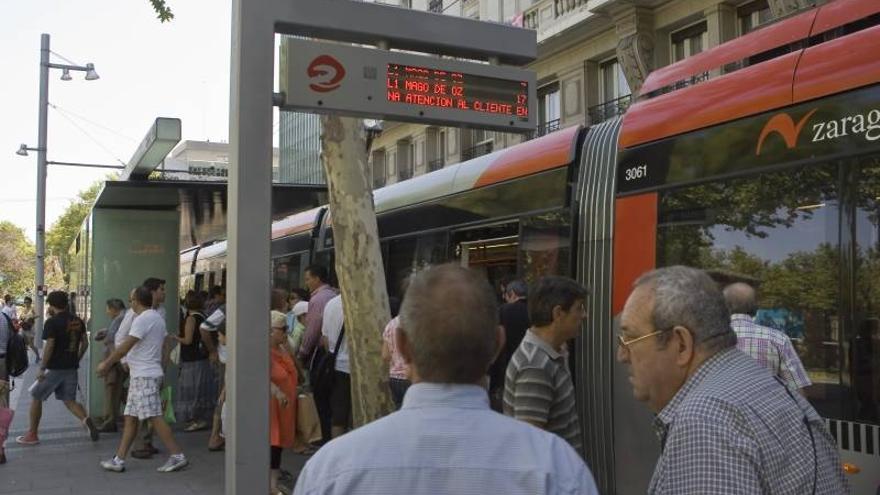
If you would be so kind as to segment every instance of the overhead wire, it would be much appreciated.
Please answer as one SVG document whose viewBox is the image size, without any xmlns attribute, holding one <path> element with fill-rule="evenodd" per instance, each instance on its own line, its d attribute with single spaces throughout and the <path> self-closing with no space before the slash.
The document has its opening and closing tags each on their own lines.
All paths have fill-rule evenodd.
<svg viewBox="0 0 880 495">
<path fill-rule="evenodd" d="M 107 126 L 101 124 L 91 120 L 68 109 L 65 109 L 49 102 L 49 104 L 52 108 L 61 112 L 67 113 L 71 116 L 90 124 L 101 129 L 133 142 L 137 142 L 137 139 L 133 138 Z"/>
<path fill-rule="evenodd" d="M 63 112 L 58 112 L 58 115 L 69 121 L 72 125 L 85 135 L 85 136 L 111 156 L 118 162 L 123 166 L 127 165 L 124 161 L 118 158 L 115 153 L 90 134 L 90 133 Z M 56 106 L 50 103 L 48 104 L 57 110 Z"/>
</svg>

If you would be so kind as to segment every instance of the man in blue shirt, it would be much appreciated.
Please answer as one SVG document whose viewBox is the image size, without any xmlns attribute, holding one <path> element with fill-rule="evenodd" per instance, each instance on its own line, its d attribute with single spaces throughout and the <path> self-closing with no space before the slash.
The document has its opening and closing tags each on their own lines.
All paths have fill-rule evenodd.
<svg viewBox="0 0 880 495">
<path fill-rule="evenodd" d="M 407 391 L 401 410 L 331 441 L 308 462 L 298 478 L 295 493 L 309 495 L 330 493 L 437 494 L 461 495 L 499 493 L 507 495 L 546 494 L 577 494 L 592 495 L 598 493 L 591 474 L 580 457 L 567 442 L 555 435 L 491 411 L 486 389 L 482 384 L 490 365 L 504 345 L 504 331 L 498 324 L 497 304 L 491 288 L 479 274 L 456 265 L 450 264 L 427 269 L 413 277 L 402 306 L 396 340 L 398 348 L 409 366 L 413 385 Z"/>
</svg>

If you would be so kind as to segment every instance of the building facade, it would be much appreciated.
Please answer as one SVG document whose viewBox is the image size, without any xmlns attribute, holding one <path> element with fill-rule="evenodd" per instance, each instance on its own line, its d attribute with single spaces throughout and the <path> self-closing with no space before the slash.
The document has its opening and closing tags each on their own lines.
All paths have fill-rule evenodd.
<svg viewBox="0 0 880 495">
<path fill-rule="evenodd" d="M 812 7 L 816 0 L 647 0 L 636 2 L 621 0 L 411 0 L 407 6 L 434 12 L 522 26 L 537 31 L 538 59 L 528 67 L 537 72 L 538 128 L 531 136 L 471 129 L 429 126 L 384 121 L 384 131 L 374 139 L 369 159 L 374 187 L 380 187 L 498 150 L 570 126 L 596 124 L 624 113 L 650 71 L 681 60 L 756 29 L 762 25 Z"/>
<path fill-rule="evenodd" d="M 163 170 L 169 179 L 186 180 L 211 180 L 226 181 L 228 175 L 229 153 L 229 144 L 225 142 L 220 142 L 185 140 L 177 145 L 165 160 L 163 165 L 157 170 L 160 174 Z M 279 148 L 273 148 L 273 182 L 278 182 L 280 173 L 279 166 Z"/>
<path fill-rule="evenodd" d="M 279 134 L 280 159 L 278 181 L 282 183 L 297 184 L 322 185 L 326 183 L 320 157 L 321 148 L 320 141 L 320 117 L 315 114 L 280 111 Z"/>
</svg>

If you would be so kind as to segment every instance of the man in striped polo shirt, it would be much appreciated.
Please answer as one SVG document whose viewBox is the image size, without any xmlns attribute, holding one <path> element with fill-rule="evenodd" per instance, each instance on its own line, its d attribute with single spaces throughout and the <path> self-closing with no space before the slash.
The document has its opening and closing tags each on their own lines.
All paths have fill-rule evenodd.
<svg viewBox="0 0 880 495">
<path fill-rule="evenodd" d="M 573 280 L 563 277 L 545 277 L 540 280 L 530 293 L 528 304 L 529 316 L 532 325 L 511 358 L 506 371 L 504 395 L 504 414 L 522 420 L 562 437 L 579 453 L 583 453 L 579 419 L 577 415 L 575 393 L 569 368 L 566 342 L 576 337 L 586 316 L 584 302 L 588 291 Z"/>
</svg>

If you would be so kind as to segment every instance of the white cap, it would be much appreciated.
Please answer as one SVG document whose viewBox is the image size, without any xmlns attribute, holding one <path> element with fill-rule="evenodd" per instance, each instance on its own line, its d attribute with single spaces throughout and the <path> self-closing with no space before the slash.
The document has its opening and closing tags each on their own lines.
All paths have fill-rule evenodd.
<svg viewBox="0 0 880 495">
<path fill-rule="evenodd" d="M 294 306 L 292 310 L 295 316 L 299 316 L 308 312 L 308 301 L 298 301 Z"/>
</svg>

